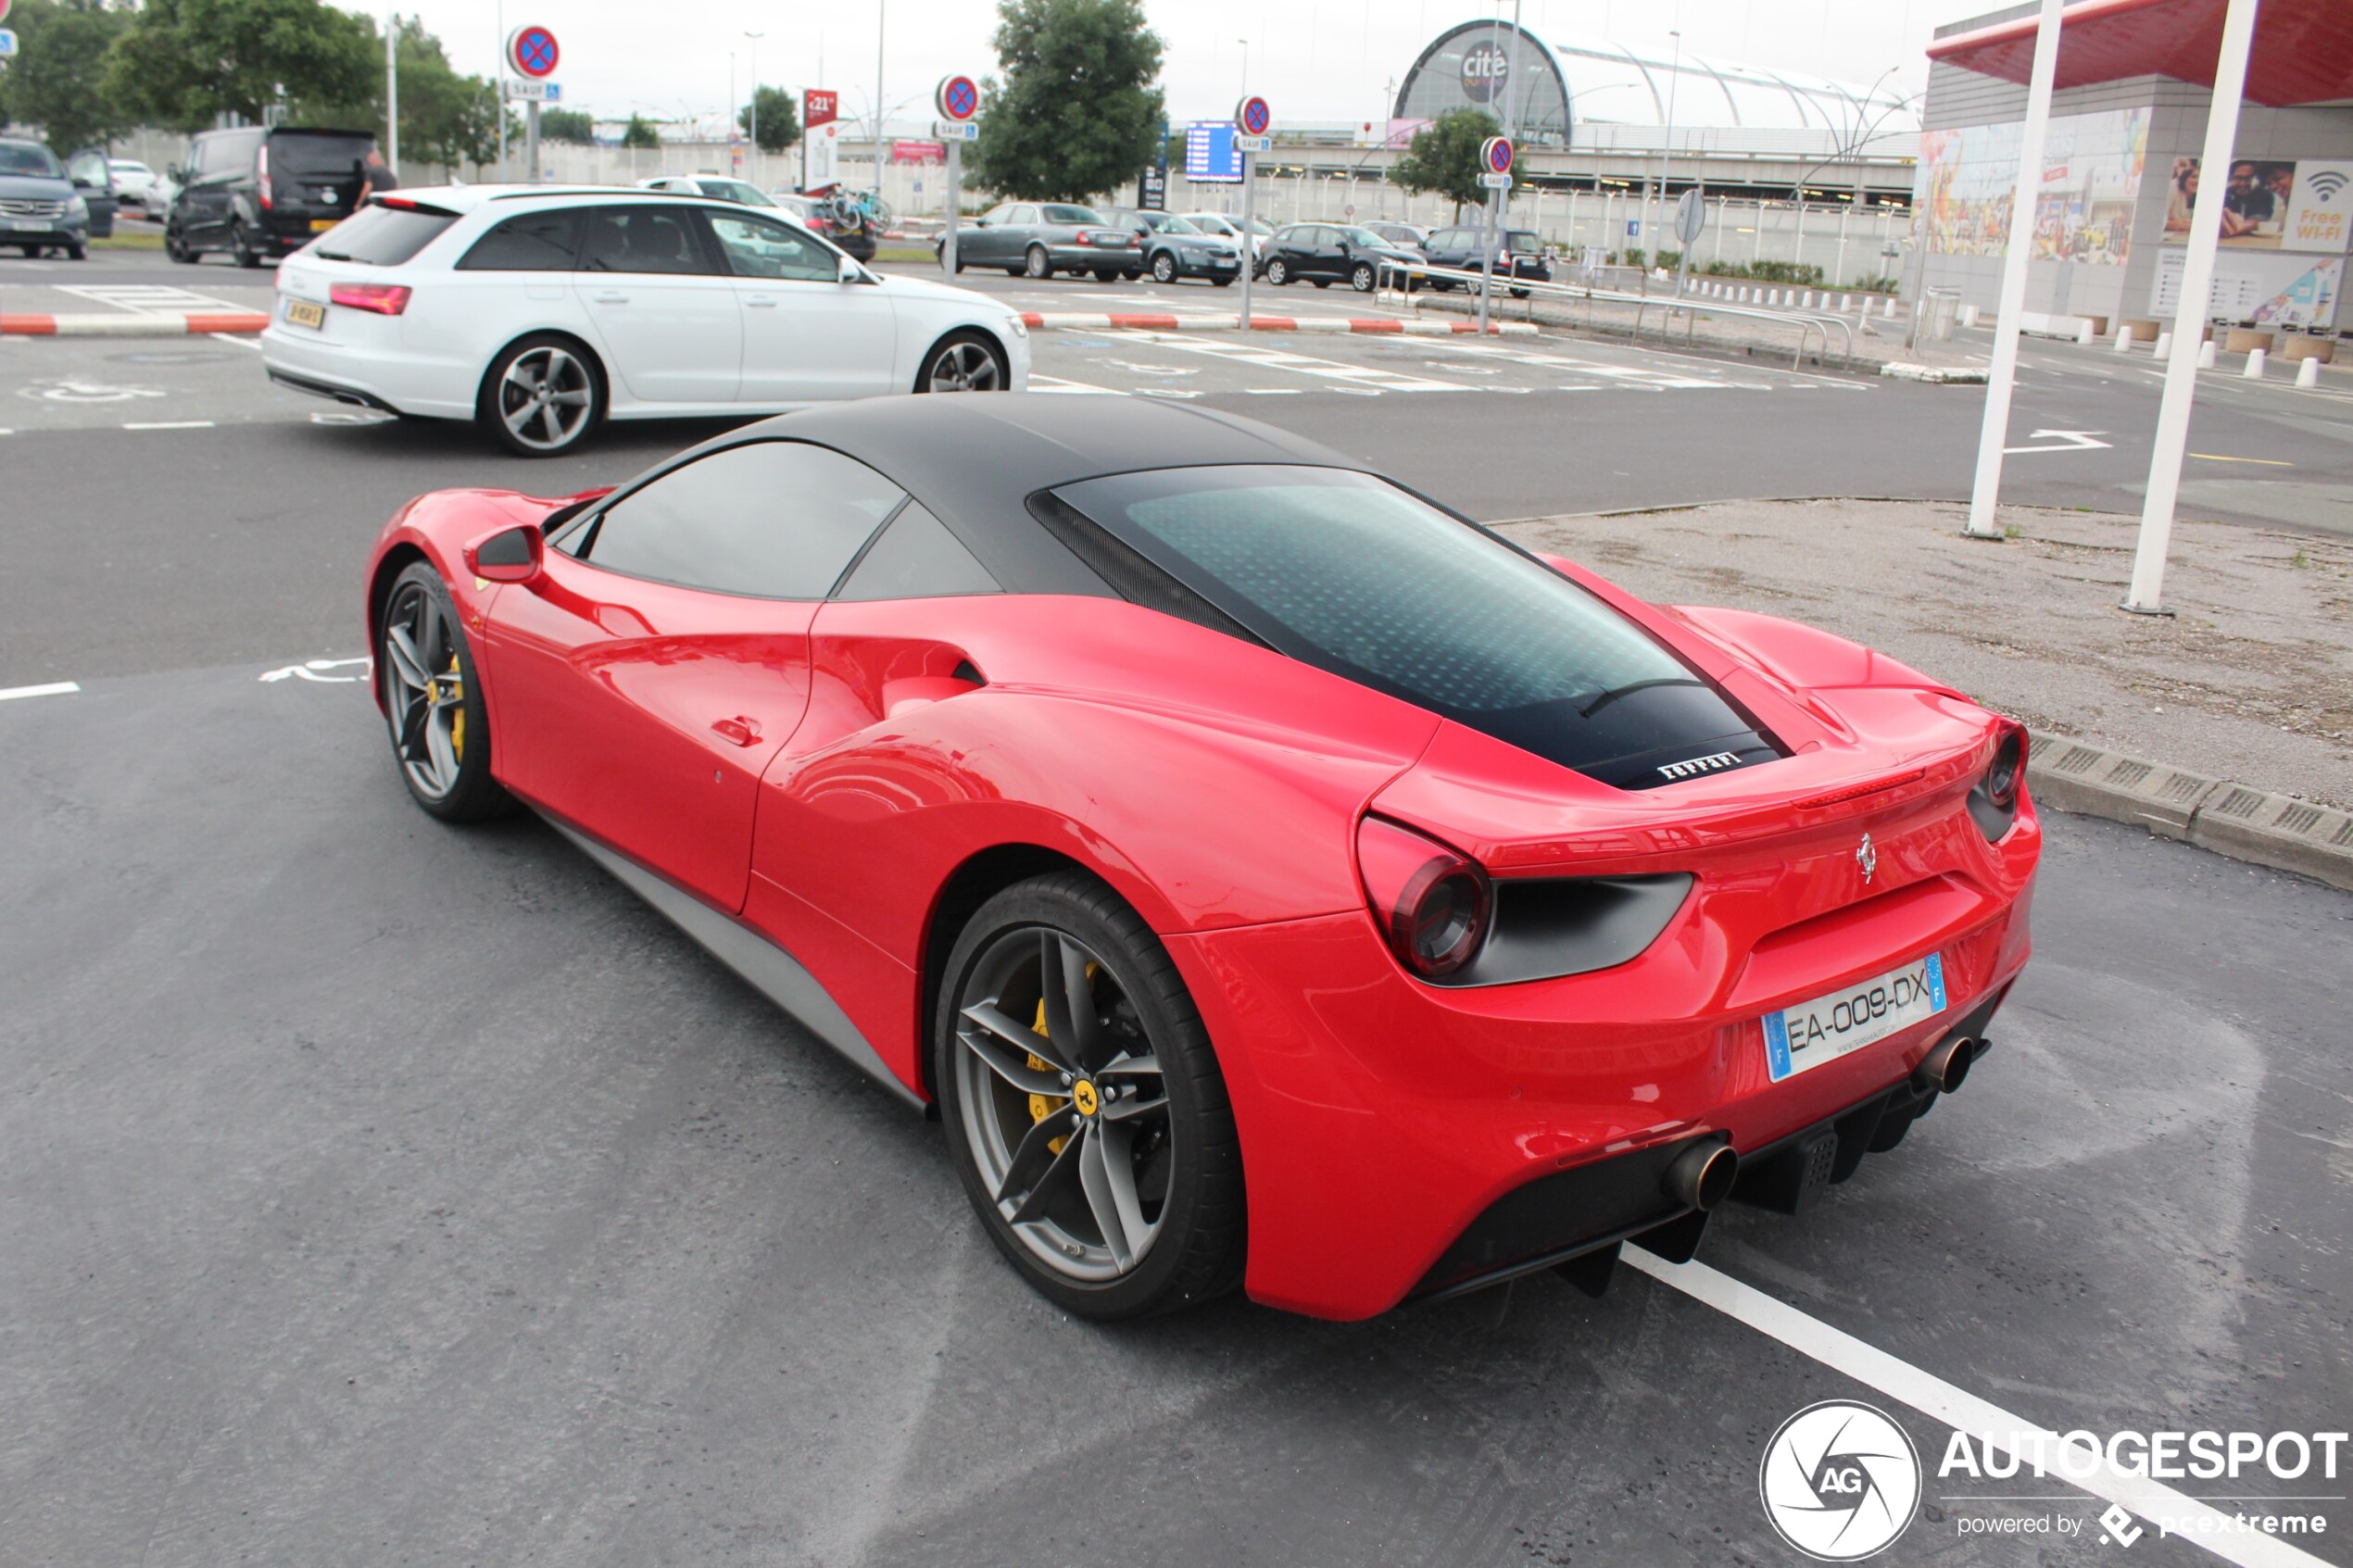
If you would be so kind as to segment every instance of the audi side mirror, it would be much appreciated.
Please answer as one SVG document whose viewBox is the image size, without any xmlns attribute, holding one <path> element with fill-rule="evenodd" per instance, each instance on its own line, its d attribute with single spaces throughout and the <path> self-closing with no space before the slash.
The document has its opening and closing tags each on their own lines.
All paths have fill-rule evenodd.
<svg viewBox="0 0 2353 1568">
<path fill-rule="evenodd" d="M 856 260 L 847 256 L 838 257 L 837 273 L 837 282 L 846 284 L 854 284 L 863 281 L 865 274 Z"/>
<path fill-rule="evenodd" d="M 546 540 L 540 526 L 526 524 L 488 534 L 465 546 L 462 553 L 467 569 L 476 577 L 495 583 L 516 583 L 529 581 L 542 571 Z"/>
</svg>

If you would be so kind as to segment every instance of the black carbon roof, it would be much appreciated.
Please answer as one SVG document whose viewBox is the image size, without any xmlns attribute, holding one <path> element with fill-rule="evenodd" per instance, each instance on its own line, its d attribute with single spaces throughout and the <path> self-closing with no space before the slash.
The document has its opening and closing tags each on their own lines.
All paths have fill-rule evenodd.
<svg viewBox="0 0 2353 1568">
<path fill-rule="evenodd" d="M 787 438 L 824 445 L 865 463 L 905 489 L 951 530 L 1008 589 L 1016 592 L 1103 595 L 1112 588 L 1033 516 L 1026 502 L 1036 492 L 1102 475 L 1175 467 L 1280 463 L 1362 470 L 1365 466 L 1317 444 L 1248 419 L 1215 410 L 1145 398 L 1026 394 L 966 394 L 879 397 L 798 411 L 743 427 L 662 465 L 748 441 Z"/>
</svg>

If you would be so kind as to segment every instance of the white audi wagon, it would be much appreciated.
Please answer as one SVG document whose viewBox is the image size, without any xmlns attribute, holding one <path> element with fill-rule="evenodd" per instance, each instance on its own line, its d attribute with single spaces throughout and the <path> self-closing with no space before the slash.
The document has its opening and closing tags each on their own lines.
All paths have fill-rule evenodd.
<svg viewBox="0 0 2353 1568">
<path fill-rule="evenodd" d="M 872 270 L 777 212 L 653 191 L 485 185 L 403 191 L 377 197 L 281 263 L 271 321 L 259 339 L 270 377 L 295 389 L 405 416 L 472 420 L 516 454 L 547 457 L 574 449 L 606 420 L 766 414 L 822 402 L 888 394 L 1024 389 L 1029 375 L 1028 332 L 1020 314 L 979 293 Z"/>
</svg>

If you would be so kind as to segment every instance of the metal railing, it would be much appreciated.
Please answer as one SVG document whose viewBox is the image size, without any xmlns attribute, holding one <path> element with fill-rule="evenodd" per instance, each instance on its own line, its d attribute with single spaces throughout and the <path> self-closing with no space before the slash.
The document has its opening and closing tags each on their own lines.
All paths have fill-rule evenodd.
<svg viewBox="0 0 2353 1568">
<path fill-rule="evenodd" d="M 1854 332 L 1847 322 L 1835 316 L 1821 316 L 1730 304 L 1692 295 L 1657 295 L 1503 275 L 1492 279 L 1493 290 L 1531 301 L 1538 296 L 1635 307 L 1633 336 L 1641 338 L 1645 313 L 1654 307 L 1665 310 L 1669 324 L 1679 310 L 1686 317 L 1686 344 L 1692 342 L 1698 313 L 1703 309 L 1711 316 L 1736 317 L 1800 329 L 1792 368 L 1803 368 L 1808 340 L 1818 335 L 1818 364 L 1830 360 L 1829 330 L 1835 326 L 1843 337 L 1843 360 L 1850 365 L 1855 358 Z M 1377 272 L 1376 289 L 1382 295 L 1405 295 L 1410 302 L 1413 283 L 1441 281 L 1464 283 L 1475 292 L 1489 282 L 1483 271 L 1383 260 Z M 1402 277 L 1405 287 L 1391 287 L 1392 281 Z M 1671 333 L 1671 325 L 1661 332 L 1662 342 Z"/>
</svg>

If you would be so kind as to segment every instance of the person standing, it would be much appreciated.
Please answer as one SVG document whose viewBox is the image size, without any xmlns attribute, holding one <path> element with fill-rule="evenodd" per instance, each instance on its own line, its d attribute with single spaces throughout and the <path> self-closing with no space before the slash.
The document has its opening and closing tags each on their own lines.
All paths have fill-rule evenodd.
<svg viewBox="0 0 2353 1568">
<path fill-rule="evenodd" d="M 398 188 L 399 181 L 378 147 L 371 145 L 363 158 L 361 172 L 362 178 L 358 205 L 364 205 L 369 198 Z"/>
</svg>

